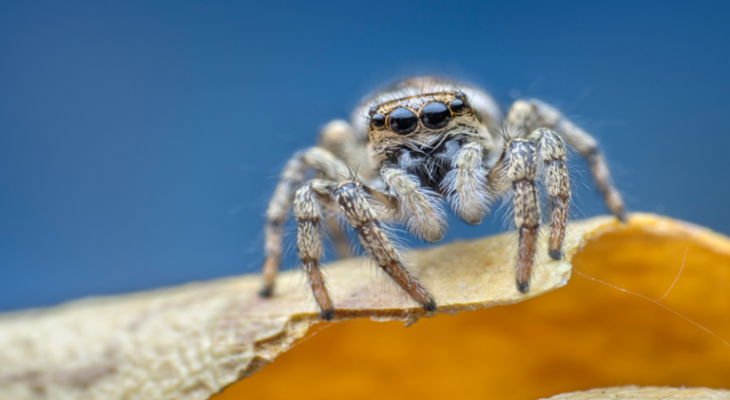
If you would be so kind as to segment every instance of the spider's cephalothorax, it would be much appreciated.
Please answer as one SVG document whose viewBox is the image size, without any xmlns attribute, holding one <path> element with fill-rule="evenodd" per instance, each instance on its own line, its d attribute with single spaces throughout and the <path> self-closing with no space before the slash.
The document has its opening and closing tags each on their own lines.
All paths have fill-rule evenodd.
<svg viewBox="0 0 730 400">
<path fill-rule="evenodd" d="M 430 293 L 410 275 L 399 253 L 384 228 L 383 223 L 402 223 L 417 237 L 430 242 L 439 241 L 445 233 L 446 219 L 443 209 L 444 199 L 459 218 L 470 224 L 479 225 L 493 203 L 509 194 L 513 213 L 513 221 L 519 235 L 516 281 L 517 290 L 526 293 L 537 246 L 538 229 L 542 220 L 538 184 L 544 188 L 548 206 L 545 220 L 550 226 L 548 253 L 554 259 L 561 259 L 570 198 L 570 182 L 566 165 L 566 143 L 587 159 L 593 176 L 610 211 L 621 220 L 625 219 L 622 199 L 611 183 L 607 168 L 594 139 L 551 107 L 534 99 L 514 102 L 504 118 L 496 102 L 482 90 L 462 85 L 458 87 L 444 80 L 430 76 L 404 80 L 369 97 L 355 111 L 351 122 L 333 121 L 323 128 L 317 146 L 298 152 L 285 166 L 266 214 L 264 280 L 263 296 L 271 296 L 280 258 L 283 224 L 291 206 L 297 223 L 297 243 L 300 258 L 323 318 L 332 319 L 334 306 L 326 289 L 319 263 L 322 253 L 321 228 L 330 230 L 340 256 L 348 255 L 347 239 L 335 219 L 340 214 L 356 232 L 360 243 L 369 255 L 407 294 L 427 311 L 436 310 L 436 303 Z M 314 170 L 316 178 L 305 182 L 308 170 Z M 503 130 L 514 137 L 505 140 Z"/>
</svg>

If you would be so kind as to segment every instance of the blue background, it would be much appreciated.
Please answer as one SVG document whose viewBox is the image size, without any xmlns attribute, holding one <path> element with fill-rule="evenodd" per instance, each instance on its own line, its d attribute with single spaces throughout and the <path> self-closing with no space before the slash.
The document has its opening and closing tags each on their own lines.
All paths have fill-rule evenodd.
<svg viewBox="0 0 730 400">
<path fill-rule="evenodd" d="M 393 78 L 422 73 L 448 74 L 485 87 L 506 107 L 516 96 L 533 96 L 558 106 L 599 139 L 630 210 L 662 213 L 730 233 L 728 157 L 730 95 L 728 6 L 719 2 L 511 2 L 499 3 L 362 1 L 321 3 L 59 2 L 0 2 L 0 310 L 46 305 L 81 296 L 124 292 L 255 271 L 262 261 L 262 217 L 280 169 L 294 151 L 312 144 L 319 128 L 333 118 L 344 118 L 366 93 Z M 589 176 L 584 172 L 577 217 L 606 212 Z M 480 236 L 500 229 L 499 217 L 475 228 L 453 220 L 448 240 Z M 586 171 L 585 163 L 575 158 L 574 169 Z M 290 254 L 285 264 L 296 264 Z"/>
</svg>

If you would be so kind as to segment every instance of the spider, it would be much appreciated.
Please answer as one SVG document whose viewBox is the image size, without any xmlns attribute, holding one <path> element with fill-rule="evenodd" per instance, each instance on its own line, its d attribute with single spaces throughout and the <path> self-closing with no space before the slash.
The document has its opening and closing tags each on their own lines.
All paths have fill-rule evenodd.
<svg viewBox="0 0 730 400">
<path fill-rule="evenodd" d="M 280 259 L 283 225 L 291 206 L 297 225 L 297 244 L 300 259 L 323 320 L 333 319 L 335 308 L 326 288 L 320 266 L 323 227 L 329 229 L 339 256 L 348 255 L 347 239 L 336 217 L 341 215 L 356 232 L 360 243 L 369 256 L 415 301 L 427 312 L 436 310 L 436 302 L 428 290 L 410 274 L 399 251 L 385 228 L 387 223 L 403 223 L 410 233 L 427 242 L 437 242 L 444 236 L 447 222 L 443 204 L 447 202 L 456 216 L 471 225 L 479 225 L 496 201 L 507 197 L 513 211 L 513 223 L 519 234 L 515 272 L 517 291 L 527 293 L 537 247 L 538 229 L 541 222 L 541 204 L 538 187 L 544 188 L 549 224 L 548 254 L 552 259 L 561 260 L 571 193 L 566 160 L 566 143 L 587 159 L 593 177 L 610 212 L 620 220 L 625 221 L 623 200 L 611 182 L 609 172 L 594 139 L 550 106 L 536 100 L 517 100 L 504 116 L 491 96 L 476 87 L 457 86 L 444 78 L 418 77 L 400 81 L 371 95 L 354 111 L 350 123 L 340 120 L 331 121 L 320 132 L 317 146 L 296 153 L 284 167 L 266 213 L 262 296 L 271 296 Z M 305 182 L 309 171 L 314 171 L 317 177 Z"/>
</svg>

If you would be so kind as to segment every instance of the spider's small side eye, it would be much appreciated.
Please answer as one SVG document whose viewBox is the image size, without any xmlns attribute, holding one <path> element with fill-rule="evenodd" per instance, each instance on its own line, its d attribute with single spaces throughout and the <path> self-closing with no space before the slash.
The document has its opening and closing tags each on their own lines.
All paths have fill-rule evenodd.
<svg viewBox="0 0 730 400">
<path fill-rule="evenodd" d="M 459 98 L 456 98 L 451 102 L 450 107 L 451 111 L 457 113 L 464 111 L 465 107 L 465 104 L 463 100 Z"/>
<path fill-rule="evenodd" d="M 401 135 L 406 135 L 416 130 L 418 119 L 417 117 L 411 110 L 401 107 L 392 111 L 388 119 L 390 128 L 395 133 Z"/>
<path fill-rule="evenodd" d="M 384 126 L 385 122 L 385 117 L 380 114 L 376 114 L 371 116 L 371 125 L 374 127 L 379 128 Z"/>
<path fill-rule="evenodd" d="M 430 129 L 437 129 L 445 127 L 450 122 L 451 114 L 448 108 L 442 102 L 432 102 L 425 105 L 422 109 L 420 115 L 421 120 L 424 126 Z"/>
<path fill-rule="evenodd" d="M 368 115 L 372 117 L 376 112 L 376 108 L 375 107 L 371 107 L 369 110 Z"/>
</svg>

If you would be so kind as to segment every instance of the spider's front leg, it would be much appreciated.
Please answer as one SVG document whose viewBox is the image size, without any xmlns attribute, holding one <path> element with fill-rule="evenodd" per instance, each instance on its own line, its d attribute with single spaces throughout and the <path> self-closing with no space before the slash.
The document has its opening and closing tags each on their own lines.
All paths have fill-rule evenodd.
<svg viewBox="0 0 730 400">
<path fill-rule="evenodd" d="M 490 172 L 490 181 L 495 189 L 500 191 L 505 179 L 511 185 L 512 195 L 513 220 L 519 234 L 518 257 L 516 268 L 516 281 L 517 289 L 522 293 L 527 292 L 536 251 L 540 218 L 540 206 L 539 197 L 535 181 L 537 177 L 535 156 L 536 150 L 534 144 L 528 140 L 514 139 L 507 144 L 500 159 Z"/>
<path fill-rule="evenodd" d="M 599 150 L 598 144 L 594 138 L 567 119 L 560 112 L 548 105 L 536 100 L 519 100 L 512 105 L 506 117 L 507 132 L 518 132 L 525 135 L 539 128 L 546 127 L 553 130 L 564 139 L 567 143 L 578 151 L 588 162 L 592 174 L 598 188 L 602 193 L 606 204 L 611 213 L 621 221 L 626 221 L 625 209 L 622 197 L 612 184 L 608 168 Z"/>
<path fill-rule="evenodd" d="M 537 179 L 541 180 L 549 198 L 550 222 L 550 235 L 548 252 L 551 258 L 558 260 L 562 258 L 562 247 L 565 236 L 569 208 L 570 192 L 569 178 L 566 164 L 566 152 L 560 136 L 547 129 L 538 129 L 529 136 L 529 140 L 515 139 L 508 143 L 500 159 L 490 172 L 488 177 L 494 191 L 503 191 L 509 188 L 504 183 L 510 184 L 512 191 L 512 202 L 514 223 L 519 233 L 518 258 L 516 269 L 516 284 L 519 291 L 525 293 L 528 289 L 536 252 L 541 210 L 538 190 L 535 183 Z"/>
<path fill-rule="evenodd" d="M 321 227 L 323 215 L 323 205 L 329 203 L 330 194 L 337 184 L 322 180 L 311 180 L 296 191 L 293 208 L 294 216 L 297 222 L 297 245 L 301 262 L 312 290 L 313 296 L 321 311 L 321 317 L 325 320 L 331 320 L 334 314 L 334 305 L 326 288 L 320 265 L 320 261 L 322 254 L 322 248 Z"/>
<path fill-rule="evenodd" d="M 297 153 L 288 161 L 280 176 L 279 180 L 266 212 L 266 220 L 264 229 L 265 237 L 265 259 L 263 267 L 263 275 L 264 285 L 261 291 L 261 295 L 267 297 L 272 294 L 276 276 L 281 257 L 282 237 L 282 227 L 284 223 L 293 199 L 295 189 L 302 184 L 306 176 L 307 171 L 311 169 L 320 174 L 326 179 L 336 181 L 350 174 L 345 162 L 329 151 L 318 147 L 313 147 Z"/>
<path fill-rule="evenodd" d="M 568 171 L 566 165 L 566 150 L 560 137 L 551 130 L 542 128 L 535 131 L 530 135 L 529 140 L 537 146 L 537 161 L 538 175 L 546 189 L 549 200 L 550 222 L 551 226 L 548 251 L 551 258 L 559 261 L 562 257 L 562 245 L 565 237 L 571 192 Z"/>
<path fill-rule="evenodd" d="M 369 203 L 366 195 L 374 190 L 365 187 L 359 182 L 351 180 L 340 183 L 331 195 L 339 206 L 347 221 L 357 232 L 360 243 L 374 261 L 413 299 L 420 304 L 425 311 L 436 311 L 436 302 L 426 288 L 416 281 L 404 266 L 401 257 L 377 217 L 377 213 Z"/>
</svg>

